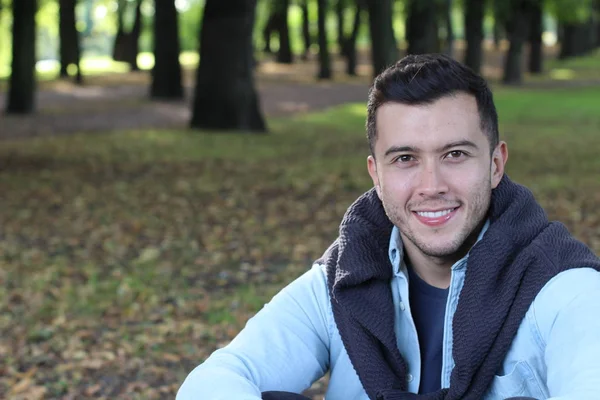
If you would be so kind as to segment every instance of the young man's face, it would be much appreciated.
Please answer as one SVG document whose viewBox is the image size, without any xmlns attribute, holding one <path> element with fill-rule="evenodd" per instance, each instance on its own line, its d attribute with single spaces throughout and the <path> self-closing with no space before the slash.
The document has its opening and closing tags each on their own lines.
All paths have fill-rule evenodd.
<svg viewBox="0 0 600 400">
<path fill-rule="evenodd" d="M 471 95 L 459 93 L 455 95 L 442 98 L 429 105 L 407 105 L 395 103 L 386 103 L 378 109 L 376 117 L 377 137 L 374 149 L 376 158 L 368 157 L 368 169 L 391 222 L 399 228 L 405 246 L 429 257 L 451 259 L 461 256 L 465 246 L 471 246 L 486 215 L 491 197 L 491 190 L 498 185 L 503 175 L 507 154 L 506 144 L 501 142 L 490 157 L 490 143 L 481 128 L 480 119 L 475 98 Z"/>
</svg>

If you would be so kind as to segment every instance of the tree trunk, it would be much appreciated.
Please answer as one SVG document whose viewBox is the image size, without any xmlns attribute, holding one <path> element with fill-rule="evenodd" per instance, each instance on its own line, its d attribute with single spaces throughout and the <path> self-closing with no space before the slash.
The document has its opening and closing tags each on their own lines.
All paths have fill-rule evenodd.
<svg viewBox="0 0 600 400">
<path fill-rule="evenodd" d="M 35 16 L 37 8 L 37 0 L 19 0 L 13 2 L 13 27 L 12 60 L 11 66 L 12 70 L 9 82 L 8 99 L 6 113 L 22 114 L 33 113 L 35 106 L 35 93 L 36 85 L 35 68 L 36 60 L 35 53 L 36 31 Z"/>
<path fill-rule="evenodd" d="M 453 57 L 454 53 L 454 32 L 452 20 L 452 0 L 446 0 L 445 5 L 445 14 L 444 12 L 446 31 L 446 48 L 445 52 L 448 56 Z"/>
<path fill-rule="evenodd" d="M 436 27 L 436 7 L 435 0 L 410 0 L 409 5 L 408 16 L 406 26 L 406 34 L 408 42 L 407 54 L 421 54 L 437 52 L 438 48 L 438 37 Z"/>
<path fill-rule="evenodd" d="M 139 39 L 141 34 L 142 26 L 142 18 L 141 7 L 143 0 L 137 0 L 136 8 L 135 13 L 135 18 L 134 22 L 133 27 L 129 35 L 129 43 L 127 55 L 127 61 L 130 65 L 132 71 L 139 71 L 139 66 L 137 62 L 137 57 L 139 53 Z"/>
<path fill-rule="evenodd" d="M 125 52 L 126 42 L 126 37 L 124 19 L 125 10 L 126 4 L 126 0 L 117 0 L 116 4 L 117 6 L 117 32 L 114 40 L 113 51 L 113 59 L 116 61 L 125 61 Z"/>
<path fill-rule="evenodd" d="M 529 38 L 530 48 L 528 64 L 528 69 L 531 74 L 539 74 L 543 72 L 543 44 L 542 40 L 543 28 L 543 12 L 541 0 L 538 0 L 531 4 L 531 12 L 530 33 Z"/>
<path fill-rule="evenodd" d="M 155 0 L 154 33 L 154 53 L 155 63 L 152 73 L 151 97 L 157 99 L 179 99 L 183 98 L 182 74 L 179 60 L 180 48 L 177 11 L 175 5 L 175 0 Z"/>
<path fill-rule="evenodd" d="M 496 50 L 499 50 L 500 48 L 501 41 L 503 37 L 503 29 L 506 21 L 502 18 L 500 10 L 501 5 L 500 2 L 502 0 L 493 0 L 493 17 L 494 21 L 493 26 L 493 36 L 494 46 Z"/>
<path fill-rule="evenodd" d="M 345 40 L 345 49 L 347 64 L 347 74 L 351 76 L 356 76 L 357 56 L 356 43 L 360 27 L 363 4 L 362 0 L 356 2 L 352 33 L 349 38 Z"/>
<path fill-rule="evenodd" d="M 464 63 L 476 73 L 480 75 L 483 56 L 482 46 L 483 34 L 483 23 L 485 0 L 466 0 L 465 7 L 465 34 L 467 45 Z"/>
<path fill-rule="evenodd" d="M 522 51 L 523 45 L 528 36 L 528 25 L 530 21 L 527 5 L 527 0 L 516 0 L 512 3 L 516 5 L 512 8 L 512 14 L 510 20 L 507 24 L 507 31 L 510 42 L 509 48 L 506 56 L 504 69 L 503 82 L 506 84 L 517 85 L 522 83 Z"/>
<path fill-rule="evenodd" d="M 596 0 L 594 3 L 594 9 L 596 13 L 597 18 L 596 19 L 596 31 L 595 33 L 596 37 L 595 48 L 600 47 L 600 0 Z"/>
<path fill-rule="evenodd" d="M 132 71 L 138 71 L 139 67 L 137 62 L 137 58 L 139 51 L 139 39 L 142 28 L 142 17 L 141 10 L 142 0 L 136 0 L 135 17 L 133 25 L 129 32 L 126 32 L 124 20 L 125 8 L 127 5 L 127 0 L 118 0 L 117 19 L 117 32 L 113 49 L 113 59 L 116 61 L 120 61 L 128 63 Z"/>
<path fill-rule="evenodd" d="M 76 28 L 76 17 L 75 12 L 76 0 L 59 0 L 59 17 L 60 21 L 59 26 L 59 50 L 61 67 L 60 68 L 60 77 L 65 78 L 69 76 L 68 71 L 68 65 L 75 64 L 77 70 L 75 80 L 77 84 L 82 84 L 82 76 L 80 66 L 80 53 L 79 34 Z"/>
<path fill-rule="evenodd" d="M 376 76 L 386 68 L 394 63 L 397 59 L 397 49 L 395 40 L 393 35 L 392 18 L 392 4 L 391 0 L 367 0 L 367 4 L 369 16 L 369 24 L 371 39 L 373 73 Z"/>
<path fill-rule="evenodd" d="M 258 98 L 254 83 L 252 64 L 252 38 L 256 0 L 206 0 L 202 26 L 200 33 L 200 64 L 197 71 L 191 123 L 192 128 L 220 130 L 265 131 L 266 127 L 259 106 Z"/>
<path fill-rule="evenodd" d="M 318 79 L 332 79 L 331 61 L 328 47 L 328 43 L 326 27 L 327 4 L 327 0 L 317 0 L 318 8 L 318 33 L 319 55 L 319 62 L 320 66 L 318 75 Z"/>
<path fill-rule="evenodd" d="M 278 0 L 277 8 L 278 16 L 279 47 L 279 50 L 277 54 L 277 62 L 287 64 L 293 63 L 293 59 L 290 42 L 288 18 L 289 0 Z"/>
<path fill-rule="evenodd" d="M 595 13 L 597 11 L 592 8 L 590 10 L 591 14 L 587 22 L 584 24 L 585 28 L 585 43 L 584 54 L 587 54 L 594 50 L 596 46 L 596 41 L 597 25 Z"/>
<path fill-rule="evenodd" d="M 304 44 L 304 53 L 302 58 L 305 60 L 307 59 L 310 52 L 310 48 L 312 43 L 312 40 L 310 30 L 310 22 L 308 8 L 308 0 L 302 0 L 301 4 L 302 18 L 302 36 Z"/>
<path fill-rule="evenodd" d="M 336 9 L 337 29 L 337 35 L 338 51 L 341 56 L 346 56 L 345 51 L 346 51 L 345 40 L 345 26 L 344 22 L 345 0 L 336 0 L 335 11 Z"/>
<path fill-rule="evenodd" d="M 262 33 L 263 35 L 264 47 L 263 51 L 267 53 L 272 53 L 271 40 L 272 35 L 277 29 L 277 14 L 275 11 L 271 12 L 263 29 Z"/>
<path fill-rule="evenodd" d="M 564 59 L 577 56 L 583 53 L 581 44 L 583 36 L 582 32 L 583 30 L 581 24 L 570 23 L 563 25 L 563 33 L 561 43 L 561 49 L 559 55 L 559 59 Z"/>
</svg>

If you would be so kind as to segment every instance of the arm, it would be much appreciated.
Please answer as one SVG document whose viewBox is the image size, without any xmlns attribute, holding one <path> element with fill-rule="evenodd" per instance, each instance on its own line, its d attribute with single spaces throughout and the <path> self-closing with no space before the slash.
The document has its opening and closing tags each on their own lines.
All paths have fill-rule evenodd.
<svg viewBox="0 0 600 400">
<path fill-rule="evenodd" d="M 586 268 L 562 272 L 566 275 L 553 283 L 546 294 L 544 304 L 557 308 L 551 317 L 538 321 L 542 336 L 546 341 L 545 360 L 547 368 L 547 385 L 552 400 L 588 400 L 597 399 L 600 386 L 600 272 Z M 542 315 L 541 311 L 537 315 Z"/>
<path fill-rule="evenodd" d="M 257 400 L 261 398 L 261 392 L 274 390 L 294 392 L 300 392 L 307 388 L 316 380 L 326 373 L 329 366 L 329 328 L 330 308 L 325 275 L 321 266 L 317 265 L 279 292 L 265 307 L 249 320 L 246 326 L 229 345 L 216 351 L 203 363 L 190 373 L 179 390 L 177 400 L 201 399 L 206 400 Z"/>
</svg>

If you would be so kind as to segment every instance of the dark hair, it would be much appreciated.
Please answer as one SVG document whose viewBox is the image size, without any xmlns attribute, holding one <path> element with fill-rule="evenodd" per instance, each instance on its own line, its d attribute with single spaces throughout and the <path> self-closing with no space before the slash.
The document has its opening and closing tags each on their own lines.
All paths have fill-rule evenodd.
<svg viewBox="0 0 600 400">
<path fill-rule="evenodd" d="M 473 95 L 477 103 L 482 129 L 489 139 L 491 152 L 497 146 L 499 139 L 497 112 L 493 100 L 493 95 L 486 81 L 466 66 L 448 56 L 440 54 L 427 54 L 423 55 L 409 55 L 403 58 L 394 65 L 389 67 L 376 77 L 372 86 L 369 91 L 367 124 L 367 135 L 371 152 L 375 156 L 374 149 L 377 136 L 376 123 L 376 112 L 381 105 L 390 102 L 412 105 L 430 104 L 441 98 L 461 92 Z"/>
</svg>

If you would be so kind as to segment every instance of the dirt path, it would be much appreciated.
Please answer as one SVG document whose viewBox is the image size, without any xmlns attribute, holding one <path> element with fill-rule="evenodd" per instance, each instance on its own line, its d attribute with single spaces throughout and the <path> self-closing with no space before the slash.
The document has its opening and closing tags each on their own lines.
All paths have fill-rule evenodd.
<svg viewBox="0 0 600 400">
<path fill-rule="evenodd" d="M 186 128 L 190 119 L 190 105 L 193 88 L 193 78 L 189 71 L 185 78 L 186 100 L 173 102 L 152 102 L 148 100 L 149 74 L 143 72 L 135 74 L 116 74 L 104 77 L 90 77 L 85 86 L 79 87 L 66 82 L 56 82 L 43 85 L 37 93 L 37 113 L 29 116 L 14 116 L 0 115 L 0 139 L 23 139 L 40 136 L 68 134 L 82 132 L 104 132 L 116 130 L 174 128 Z M 339 75 L 336 82 L 317 82 L 314 78 L 315 63 L 301 63 L 291 66 L 280 66 L 266 61 L 259 69 L 257 83 L 262 109 L 268 117 L 318 110 L 344 103 L 366 101 L 368 89 L 368 75 L 364 74 L 360 77 L 350 80 Z M 0 93 L 0 110 L 5 109 L 6 93 Z"/>
<path fill-rule="evenodd" d="M 148 100 L 149 73 L 143 72 L 124 74 L 115 74 L 98 77 L 88 77 L 85 86 L 80 87 L 60 81 L 41 84 L 37 94 L 37 113 L 30 116 L 8 116 L 0 113 L 0 139 L 24 139 L 41 136 L 58 135 L 85 132 L 106 132 L 116 130 L 141 129 L 186 128 L 190 119 L 190 105 L 194 79 L 192 71 L 185 71 L 186 100 L 174 102 L 152 102 Z M 316 81 L 317 65 L 315 60 L 297 62 L 292 65 L 282 65 L 269 61 L 262 62 L 257 71 L 257 84 L 262 108 L 267 117 L 272 117 L 319 110 L 349 102 L 366 102 L 371 73 L 367 54 L 360 54 L 358 70 L 359 77 L 349 78 L 344 75 L 344 62 L 338 59 L 333 63 L 334 81 Z M 483 70 L 484 76 L 497 80 L 501 72 L 502 53 L 497 51 L 487 51 Z M 600 82 L 528 82 L 527 87 L 536 87 L 548 85 L 600 85 Z M 0 93 L 0 110 L 5 109 L 6 93 Z M 460 59 L 462 51 L 458 50 L 456 55 Z"/>
</svg>

